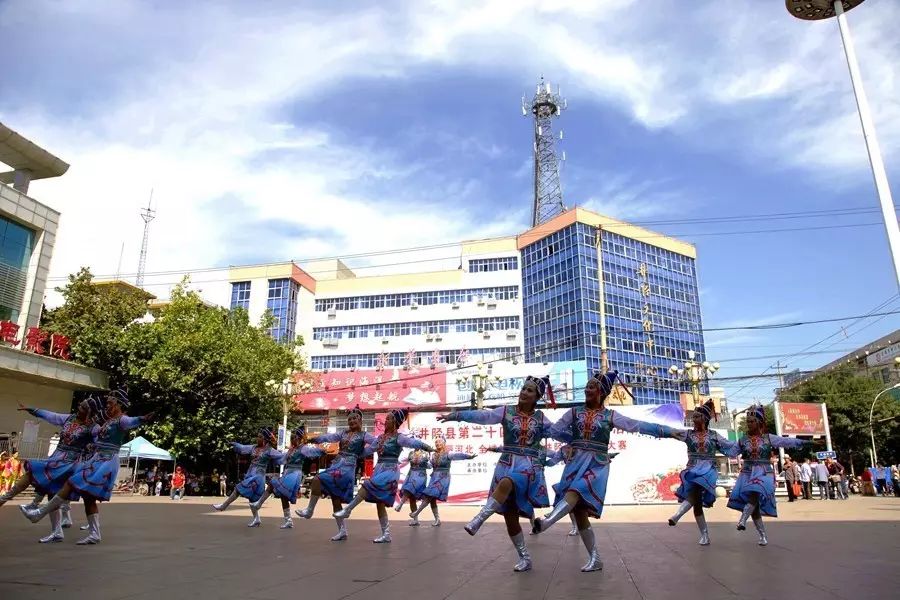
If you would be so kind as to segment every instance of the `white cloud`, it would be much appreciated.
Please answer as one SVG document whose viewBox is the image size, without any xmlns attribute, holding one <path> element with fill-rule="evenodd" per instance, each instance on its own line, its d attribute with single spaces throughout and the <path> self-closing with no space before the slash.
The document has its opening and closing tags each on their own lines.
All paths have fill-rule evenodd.
<svg viewBox="0 0 900 600">
<path fill-rule="evenodd" d="M 341 142 L 311 114 L 292 125 L 285 109 L 357 79 L 401 79 L 446 68 L 480 71 L 527 81 L 541 72 L 562 83 L 569 98 L 610 104 L 649 129 L 669 128 L 689 134 L 712 122 L 728 124 L 725 131 L 691 143 L 750 147 L 751 159 L 840 173 L 864 167 L 865 158 L 835 24 L 796 23 L 781 7 L 746 0 L 722 13 L 717 2 L 677 12 L 669 2 L 573 1 L 420 2 L 324 14 L 312 4 L 265 2 L 248 14 L 244 3 L 189 3 L 165 7 L 136 1 L 107 3 L 16 0 L 0 5 L 0 35 L 23 55 L 6 79 L 36 94 L 20 105 L 4 93 L 4 122 L 73 163 L 70 172 L 60 180 L 33 183 L 33 194 L 65 214 L 52 270 L 58 277 L 87 262 L 99 273 L 114 273 L 123 239 L 127 244 L 124 271 L 134 270 L 142 229 L 137 213 L 152 188 L 160 216 L 152 225 L 150 270 L 218 264 L 230 257 L 241 227 L 276 219 L 321 235 L 275 235 L 257 242 L 270 256 L 284 258 L 372 250 L 513 232 L 523 220 L 524 206 L 489 224 L 473 218 L 480 182 L 433 172 L 426 161 L 407 163 L 379 141 Z M 900 150 L 900 112 L 896 76 L 900 44 L 892 29 L 900 17 L 896 3 L 869 3 L 850 14 L 885 153 Z M 665 183 L 630 174 L 609 177 L 585 205 L 621 218 L 642 218 L 667 213 L 684 198 Z M 508 151 L 503 146 L 459 134 L 456 147 L 491 159 Z M 48 97 L 42 82 L 74 104 L 81 110 L 62 111 L 60 97 Z M 242 214 L 223 214 L 231 198 Z"/>
</svg>

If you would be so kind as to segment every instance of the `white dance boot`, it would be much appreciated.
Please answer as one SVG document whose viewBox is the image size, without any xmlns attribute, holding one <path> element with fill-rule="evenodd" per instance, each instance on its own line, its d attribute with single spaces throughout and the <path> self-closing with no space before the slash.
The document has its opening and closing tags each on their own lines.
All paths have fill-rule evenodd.
<svg viewBox="0 0 900 600">
<path fill-rule="evenodd" d="M 696 516 L 696 521 L 701 534 L 699 541 L 699 545 L 704 546 L 710 545 L 709 531 L 705 517 L 706 516 L 702 514 Z"/>
<path fill-rule="evenodd" d="M 98 544 L 101 540 L 100 528 L 99 513 L 95 513 L 87 515 L 89 527 L 89 535 L 75 543 L 78 545 L 91 545 Z"/>
<path fill-rule="evenodd" d="M 301 510 L 295 510 L 295 514 L 299 517 L 306 519 L 310 519 L 314 512 L 315 507 L 320 497 L 321 496 L 311 495 L 308 504 L 306 508 Z"/>
<path fill-rule="evenodd" d="M 432 507 L 432 511 L 434 519 L 432 523 L 432 527 L 441 527 L 441 520 L 439 514 L 439 510 L 437 504 Z"/>
<path fill-rule="evenodd" d="M 762 516 L 758 517 L 753 517 L 753 522 L 757 530 L 759 538 L 758 539 L 758 545 L 762 546 L 766 546 L 768 543 L 766 531 L 763 521 Z"/>
<path fill-rule="evenodd" d="M 579 534 L 574 514 L 570 513 L 570 519 L 572 523 L 572 528 L 568 534 L 568 536 L 573 537 L 578 536 Z"/>
<path fill-rule="evenodd" d="M 592 528 L 589 526 L 588 528 L 579 532 L 583 542 L 588 552 L 589 560 L 581 569 L 582 572 L 590 572 L 602 570 L 603 564 L 596 547 L 595 536 Z"/>
<path fill-rule="evenodd" d="M 57 510 L 50 513 L 49 517 L 51 525 L 51 529 L 50 534 L 39 539 L 39 543 L 55 543 L 62 542 L 64 538 L 61 526 L 61 518 L 60 511 Z"/>
<path fill-rule="evenodd" d="M 691 502 L 686 500 L 681 503 L 673 516 L 668 519 L 669 526 L 675 526 L 682 517 L 690 510 L 692 506 Z"/>
<path fill-rule="evenodd" d="M 489 497 L 485 505 L 468 524 L 464 526 L 465 531 L 473 536 L 477 533 L 488 518 L 499 510 L 501 506 L 493 497 Z"/>
<path fill-rule="evenodd" d="M 402 510 L 404 503 L 402 499 L 398 499 L 394 504 L 392 508 L 397 512 L 399 512 Z"/>
<path fill-rule="evenodd" d="M 746 523 L 747 521 L 755 510 L 756 506 L 751 503 L 746 503 L 743 509 L 737 525 L 737 531 L 744 531 L 746 528 Z"/>
<path fill-rule="evenodd" d="M 71 527 L 73 523 L 71 516 L 71 511 L 70 504 L 67 500 L 60 508 L 61 520 L 61 527 L 65 529 Z"/>
<path fill-rule="evenodd" d="M 250 505 L 252 515 L 252 519 L 248 522 L 247 527 L 254 528 L 261 526 L 261 520 L 258 513 L 258 509 L 255 509 L 253 504 Z"/>
<path fill-rule="evenodd" d="M 239 494 L 235 489 L 228 497 L 226 500 L 221 503 L 212 505 L 213 509 L 220 512 L 226 510 L 231 503 L 232 503 L 238 498 Z"/>
<path fill-rule="evenodd" d="M 291 517 L 289 508 L 285 508 L 283 511 L 283 522 L 279 529 L 293 529 L 293 522 Z"/>
<path fill-rule="evenodd" d="M 543 518 L 536 518 L 533 527 L 533 533 L 541 533 L 546 530 L 563 517 L 571 513 L 573 507 L 564 501 L 560 501 L 553 509 L 552 511 Z"/>
<path fill-rule="evenodd" d="M 346 505 L 343 509 L 333 513 L 333 517 L 337 518 L 345 519 L 349 518 L 353 510 L 360 504 L 365 500 L 358 494 L 352 499 L 350 503 Z"/>
<path fill-rule="evenodd" d="M 258 511 L 262 506 L 271 494 L 270 490 L 266 489 L 266 490 L 257 502 L 250 503 L 251 510 Z"/>
<path fill-rule="evenodd" d="M 514 568 L 514 572 L 522 572 L 532 570 L 532 561 L 525 542 L 524 534 L 520 531 L 519 533 L 513 536 L 509 536 L 516 550 L 519 559 Z"/>
<path fill-rule="evenodd" d="M 385 517 L 379 516 L 379 522 L 381 529 L 382 535 L 372 540 L 377 544 L 388 543 L 392 542 L 390 531 L 390 525 L 387 515 L 383 516 Z"/>
<path fill-rule="evenodd" d="M 344 519 L 339 518 L 335 517 L 335 520 L 338 526 L 338 531 L 336 535 L 331 538 L 330 537 L 331 541 L 343 541 L 348 538 L 348 534 L 345 523 Z"/>
<path fill-rule="evenodd" d="M 49 513 L 57 510 L 65 501 L 62 497 L 55 495 L 51 500 L 37 509 L 29 510 L 24 505 L 19 507 L 24 516 L 29 519 L 32 523 L 36 523 L 45 517 Z"/>
</svg>

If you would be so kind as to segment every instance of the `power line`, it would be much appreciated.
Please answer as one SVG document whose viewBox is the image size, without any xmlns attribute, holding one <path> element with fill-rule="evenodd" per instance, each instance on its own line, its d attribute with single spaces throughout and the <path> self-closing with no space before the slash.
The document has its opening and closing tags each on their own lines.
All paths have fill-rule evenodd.
<svg viewBox="0 0 900 600">
<path fill-rule="evenodd" d="M 615 228 L 620 227 L 673 224 L 679 225 L 690 224 L 705 224 L 723 222 L 736 222 L 776 220 L 786 219 L 849 216 L 871 212 L 881 212 L 870 208 L 853 208 L 789 213 L 773 213 L 769 214 L 652 221 L 605 224 L 603 228 L 614 233 Z M 380 251 L 371 251 L 340 256 L 292 259 L 292 262 L 305 263 L 329 260 L 348 260 L 457 247 L 515 237 L 520 240 L 536 239 L 545 235 L 540 232 L 527 232 L 520 235 L 478 239 Z M 839 224 L 818 226 L 754 230 L 740 230 L 677 234 L 656 234 L 645 236 L 628 236 L 634 239 L 651 239 L 681 237 L 697 237 L 775 233 L 865 227 L 883 225 L 879 222 L 871 223 Z M 458 254 L 446 257 L 397 262 L 375 265 L 365 265 L 352 268 L 359 270 L 458 259 Z M 146 275 L 162 275 L 206 272 L 222 270 L 229 267 L 200 267 L 198 268 L 147 272 Z M 262 263 L 248 266 L 259 266 L 291 261 L 274 261 L 270 263 Z M 113 277 L 109 273 L 95 276 L 104 278 Z M 54 281 L 63 280 L 67 277 L 50 277 Z M 307 272 L 313 275 L 328 271 Z M 133 273 L 124 273 L 126 277 L 136 275 Z M 226 280 L 220 279 L 207 282 Z"/>
<path fill-rule="evenodd" d="M 810 350 L 845 331 L 845 328 L 842 328 L 837 331 L 814 343 L 805 347 L 798 352 L 779 357 L 779 360 L 783 360 L 786 362 L 790 359 L 798 356 L 802 353 Z M 889 298 L 883 301 L 858 319 L 849 325 L 851 327 L 857 322 L 890 305 L 899 297 L 898 294 L 892 294 Z M 749 382 L 733 393 L 732 397 L 735 398 L 739 397 L 741 393 L 749 388 L 754 389 L 760 385 L 751 386 Z"/>
</svg>

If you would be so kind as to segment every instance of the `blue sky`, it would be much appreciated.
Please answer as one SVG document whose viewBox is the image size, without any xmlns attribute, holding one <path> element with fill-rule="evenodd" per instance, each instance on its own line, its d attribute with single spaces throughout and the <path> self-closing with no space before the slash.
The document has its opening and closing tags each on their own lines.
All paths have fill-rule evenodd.
<svg viewBox="0 0 900 600">
<path fill-rule="evenodd" d="M 629 221 L 664 221 L 847 208 L 878 208 L 835 21 L 810 24 L 792 19 L 778 0 L 684 3 L 662 0 L 372 3 L 266 2 L 190 2 L 0 0 L 0 38 L 7 61 L 0 89 L 0 119 L 73 164 L 65 178 L 33 184 L 32 193 L 64 213 L 52 274 L 59 277 L 86 263 L 100 274 L 114 273 L 124 240 L 126 272 L 136 265 L 142 227 L 137 212 L 152 188 L 159 215 L 154 223 L 148 269 L 153 271 L 383 250 L 520 232 L 529 223 L 531 129 L 518 108 L 522 93 L 531 94 L 541 74 L 560 86 L 570 105 L 560 121 L 567 158 L 562 177 L 566 200 Z M 883 227 L 868 226 L 760 234 L 719 235 L 725 232 L 879 223 L 880 213 L 785 220 L 651 225 L 698 244 L 703 319 L 708 326 L 766 323 L 862 314 L 893 297 L 887 309 L 900 309 Z M 871 0 L 849 14 L 891 181 L 900 194 L 900 41 L 891 25 L 900 22 L 900 5 L 890 0 Z M 708 334 L 708 357 L 722 361 L 722 377 L 759 373 L 776 359 L 732 360 L 793 353 L 839 330 L 834 324 L 770 332 Z M 899 327 L 893 316 L 854 324 L 815 350 L 847 351 Z M 738 404 L 771 395 L 770 380 L 754 385 L 728 384 Z M 837 354 L 790 358 L 789 368 L 814 368 Z M 402 255 L 372 258 L 370 263 L 410 260 Z M 444 249 L 416 256 L 450 259 Z"/>
</svg>

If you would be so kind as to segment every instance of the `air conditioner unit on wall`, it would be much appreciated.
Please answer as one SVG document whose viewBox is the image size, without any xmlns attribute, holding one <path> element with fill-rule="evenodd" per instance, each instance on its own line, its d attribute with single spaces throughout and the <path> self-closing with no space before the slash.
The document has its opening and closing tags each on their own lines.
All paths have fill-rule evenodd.
<svg viewBox="0 0 900 600">
<path fill-rule="evenodd" d="M 509 339 L 514 339 L 518 336 L 518 331 L 514 329 L 510 329 L 506 331 L 506 337 Z"/>
<path fill-rule="evenodd" d="M 328 308 L 327 313 L 328 318 L 335 318 L 336 316 L 336 307 L 332 306 Z"/>
<path fill-rule="evenodd" d="M 338 347 L 339 343 L 339 339 L 332 337 L 327 337 L 322 340 L 323 347 L 330 348 L 334 348 Z"/>
<path fill-rule="evenodd" d="M 453 302 L 451 306 L 452 309 L 459 309 L 460 306 L 458 302 Z"/>
<path fill-rule="evenodd" d="M 412 301 L 410 305 L 411 310 L 415 310 L 419 307 L 417 302 L 416 301 Z"/>
<path fill-rule="evenodd" d="M 381 342 L 383 345 L 387 345 L 389 343 L 389 339 L 387 338 L 382 338 Z"/>
<path fill-rule="evenodd" d="M 430 333 L 428 333 L 425 335 L 426 341 L 431 342 L 434 338 L 434 334 Z"/>
</svg>

